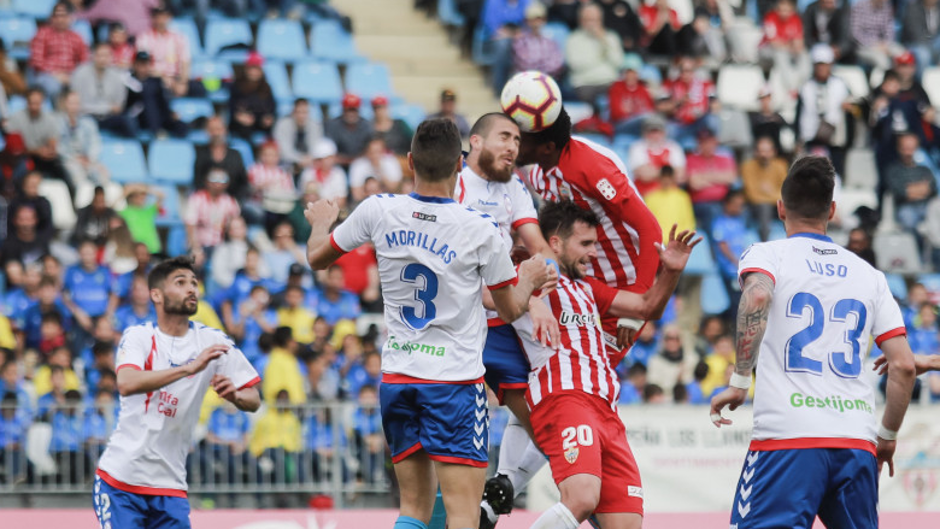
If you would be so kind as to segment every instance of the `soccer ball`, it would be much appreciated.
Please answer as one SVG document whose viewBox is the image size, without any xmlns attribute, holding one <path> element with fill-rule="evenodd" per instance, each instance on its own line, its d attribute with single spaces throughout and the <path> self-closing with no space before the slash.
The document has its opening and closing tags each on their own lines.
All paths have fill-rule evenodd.
<svg viewBox="0 0 940 529">
<path fill-rule="evenodd" d="M 502 110 L 514 120 L 523 132 L 538 132 L 552 125 L 558 117 L 562 108 L 562 100 L 560 90 L 556 83 L 549 75 L 536 71 L 527 71 L 516 74 L 507 82 L 502 91 L 500 101 Z"/>
</svg>

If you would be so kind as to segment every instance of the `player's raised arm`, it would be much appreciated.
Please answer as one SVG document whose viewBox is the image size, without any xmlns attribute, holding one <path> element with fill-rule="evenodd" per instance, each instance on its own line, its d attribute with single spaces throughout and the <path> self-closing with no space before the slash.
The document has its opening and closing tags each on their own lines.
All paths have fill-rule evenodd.
<svg viewBox="0 0 940 529">
<path fill-rule="evenodd" d="M 307 259 L 312 269 L 321 270 L 326 268 L 344 254 L 331 243 L 329 230 L 339 215 L 339 208 L 333 200 L 321 199 L 314 203 L 308 203 L 304 212 L 305 217 L 311 226 L 311 232 L 307 246 Z"/>
<path fill-rule="evenodd" d="M 520 264 L 518 274 L 518 280 L 515 285 L 507 284 L 495 289 L 490 289 L 497 313 L 504 322 L 512 322 L 519 318 L 528 310 L 530 298 L 533 292 L 543 286 L 549 279 L 554 269 L 548 265 L 543 257 L 536 255 Z"/>
</svg>

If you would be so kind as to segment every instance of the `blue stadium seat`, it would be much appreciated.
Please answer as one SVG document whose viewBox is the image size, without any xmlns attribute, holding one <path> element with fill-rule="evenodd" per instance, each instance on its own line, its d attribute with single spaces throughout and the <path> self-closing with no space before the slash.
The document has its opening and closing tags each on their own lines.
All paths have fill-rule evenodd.
<svg viewBox="0 0 940 529">
<path fill-rule="evenodd" d="M 392 96 L 394 92 L 392 88 L 390 75 L 387 65 L 379 63 L 353 63 L 348 66 L 345 76 L 346 91 L 358 95 L 365 101 L 370 99 L 377 95 Z"/>
<path fill-rule="evenodd" d="M 601 134 L 591 133 L 576 134 L 582 138 L 583 138 L 598 144 L 604 147 L 611 148 L 612 146 L 611 140 L 608 136 Z"/>
<path fill-rule="evenodd" d="M 697 245 L 693 248 L 685 269 L 685 273 L 691 275 L 700 275 L 705 276 L 711 274 L 715 274 L 718 272 L 716 264 L 712 254 L 710 241 L 707 234 L 700 232 L 699 233 L 703 238 L 702 242 Z"/>
<path fill-rule="evenodd" d="M 889 273 L 885 275 L 890 290 L 893 296 L 898 299 L 903 300 L 907 300 L 908 291 L 906 281 L 902 275 Z"/>
<path fill-rule="evenodd" d="M 28 18 L 6 18 L 0 20 L 0 36 L 10 56 L 18 60 L 26 60 L 29 56 L 29 48 L 30 42 L 36 33 L 37 29 L 35 21 Z"/>
<path fill-rule="evenodd" d="M 247 21 L 240 19 L 217 19 L 208 21 L 205 32 L 205 50 L 208 55 L 232 61 L 243 61 L 247 56 L 247 49 L 251 46 L 253 41 L 251 29 Z M 227 46 L 243 45 L 243 49 L 222 50 Z"/>
<path fill-rule="evenodd" d="M 179 191 L 174 186 L 164 185 L 157 185 L 156 188 L 160 190 L 165 195 L 156 222 L 157 227 L 182 225 L 182 216 Z"/>
<path fill-rule="evenodd" d="M 414 132 L 427 115 L 423 107 L 416 104 L 400 104 L 393 106 L 391 111 L 394 118 L 402 119 Z"/>
<path fill-rule="evenodd" d="M 934 293 L 940 293 L 940 273 L 934 273 L 932 274 L 923 274 L 917 277 L 917 282 L 922 284 L 929 292 Z"/>
<path fill-rule="evenodd" d="M 241 154 L 244 166 L 247 168 L 254 164 L 254 156 L 251 144 L 245 140 L 240 138 L 230 138 L 229 143 L 231 148 L 237 151 Z"/>
<path fill-rule="evenodd" d="M 439 20 L 445 25 L 457 27 L 463 27 L 465 23 L 465 17 L 457 10 L 456 1 L 454 0 L 438 0 L 437 7 L 437 12 Z"/>
<path fill-rule="evenodd" d="M 175 139 L 159 139 L 151 143 L 148 158 L 151 178 L 170 184 L 181 186 L 191 186 L 193 178 L 193 169 L 195 158 L 195 150 L 189 141 Z"/>
<path fill-rule="evenodd" d="M 326 20 L 315 23 L 310 34 L 310 50 L 313 57 L 317 59 L 340 63 L 346 63 L 361 60 L 352 37 L 337 20 Z"/>
<path fill-rule="evenodd" d="M 8 113 L 11 115 L 26 108 L 27 104 L 25 96 L 15 95 L 9 97 L 8 104 Z M 54 110 L 51 102 L 47 97 L 43 103 L 42 109 L 46 112 L 53 112 Z"/>
<path fill-rule="evenodd" d="M 146 182 L 149 178 L 143 151 L 139 142 L 135 140 L 109 140 L 103 142 L 101 155 L 98 160 L 109 170 L 112 181 L 123 184 L 133 182 Z"/>
<path fill-rule="evenodd" d="M 319 62 L 305 62 L 295 65 L 293 73 L 293 92 L 296 97 L 303 97 L 318 103 L 330 103 L 340 101 L 343 95 L 343 91 L 338 70 L 334 64 Z"/>
<path fill-rule="evenodd" d="M 187 37 L 191 55 L 194 60 L 205 55 L 199 35 L 198 27 L 192 18 L 175 18 L 170 23 L 170 29 Z"/>
<path fill-rule="evenodd" d="M 277 101 L 293 101 L 293 94 L 285 65 L 279 62 L 266 61 L 262 68 L 266 79 L 272 90 L 274 97 Z"/>
<path fill-rule="evenodd" d="M 58 0 L 14 0 L 12 4 L 13 11 L 23 16 L 43 20 L 50 18 L 53 8 Z"/>
<path fill-rule="evenodd" d="M 703 313 L 711 315 L 724 313 L 730 306 L 730 300 L 728 296 L 727 291 L 721 278 L 718 274 L 709 274 L 703 277 L 700 298 L 701 306 Z"/>
<path fill-rule="evenodd" d="M 202 80 L 205 86 L 207 80 L 214 79 L 221 81 L 220 87 L 210 90 L 210 86 L 206 87 L 211 100 L 217 102 L 224 102 L 228 100 L 229 94 L 229 89 L 221 84 L 232 82 L 234 74 L 231 64 L 223 61 L 205 60 L 207 61 L 194 61 L 191 68 L 192 79 Z"/>
<path fill-rule="evenodd" d="M 279 60 L 294 62 L 304 59 L 308 52 L 302 27 L 299 22 L 292 20 L 278 19 L 280 20 L 265 20 L 260 23 L 256 43 L 257 51 L 266 59 Z"/>
<path fill-rule="evenodd" d="M 78 34 L 86 45 L 91 45 L 93 40 L 93 32 L 90 23 L 86 20 L 77 20 L 72 24 L 71 29 Z"/>
<path fill-rule="evenodd" d="M 491 66 L 495 61 L 495 54 L 485 46 L 485 37 L 482 27 L 478 26 L 474 32 L 471 47 L 471 52 L 473 61 L 478 64 L 484 66 Z"/>
<path fill-rule="evenodd" d="M 566 43 L 571 31 L 564 23 L 558 22 L 549 22 L 544 25 L 541 31 L 542 35 L 550 38 L 555 41 L 558 46 L 560 51 L 564 54 L 566 47 Z"/>
<path fill-rule="evenodd" d="M 185 227 L 182 225 L 174 225 L 169 231 L 167 235 L 167 242 L 165 250 L 169 257 L 176 257 L 187 253 L 188 249 L 187 235 Z"/>
<path fill-rule="evenodd" d="M 177 114 L 179 119 L 185 123 L 190 123 L 197 119 L 210 117 L 215 113 L 213 105 L 208 99 L 200 98 L 176 98 L 171 101 L 171 108 L 173 112 Z"/>
</svg>

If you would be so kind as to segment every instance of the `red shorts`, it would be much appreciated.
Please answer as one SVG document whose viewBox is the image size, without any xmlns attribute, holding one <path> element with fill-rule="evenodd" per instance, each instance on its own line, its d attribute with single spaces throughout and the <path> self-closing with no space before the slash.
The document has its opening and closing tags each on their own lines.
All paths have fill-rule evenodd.
<svg viewBox="0 0 940 529">
<path fill-rule="evenodd" d="M 578 391 L 567 391 L 548 396 L 538 404 L 532 412 L 530 418 L 538 445 L 549 460 L 554 480 L 558 484 L 569 477 L 578 474 L 589 474 L 601 478 L 601 494 L 595 513 L 635 513 L 643 515 L 643 493 L 639 471 L 627 440 L 625 426 L 606 400 Z"/>
</svg>

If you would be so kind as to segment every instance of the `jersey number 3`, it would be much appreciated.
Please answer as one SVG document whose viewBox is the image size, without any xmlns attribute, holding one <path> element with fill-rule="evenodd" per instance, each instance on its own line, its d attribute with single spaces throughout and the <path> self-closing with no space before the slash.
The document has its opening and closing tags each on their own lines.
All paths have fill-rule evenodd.
<svg viewBox="0 0 940 529">
<path fill-rule="evenodd" d="M 402 320 L 411 328 L 415 330 L 424 329 L 436 316 L 436 308 L 433 301 L 438 292 L 438 278 L 432 270 L 423 264 L 411 263 L 402 268 L 400 281 L 415 285 L 414 298 L 416 306 L 402 306 L 400 310 Z"/>
<path fill-rule="evenodd" d="M 826 326 L 832 324 L 844 326 L 844 342 L 851 347 L 851 353 L 844 351 L 835 351 L 828 353 L 829 364 L 834 373 L 843 378 L 857 378 L 861 372 L 860 345 L 859 341 L 867 319 L 867 309 L 861 301 L 854 299 L 843 299 L 834 304 L 831 311 L 827 315 L 819 299 L 813 294 L 802 292 L 793 296 L 788 306 L 787 316 L 793 318 L 802 318 L 809 310 L 810 320 L 809 325 L 792 336 L 787 342 L 785 363 L 787 372 L 804 372 L 818 375 L 822 375 L 822 362 L 803 356 L 803 349 L 821 337 Z"/>
</svg>

